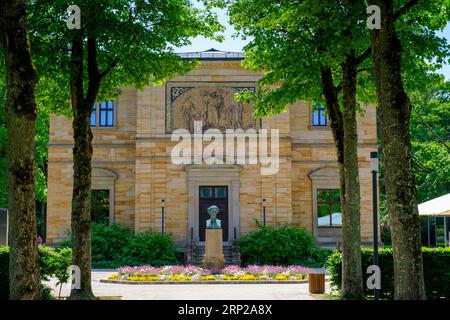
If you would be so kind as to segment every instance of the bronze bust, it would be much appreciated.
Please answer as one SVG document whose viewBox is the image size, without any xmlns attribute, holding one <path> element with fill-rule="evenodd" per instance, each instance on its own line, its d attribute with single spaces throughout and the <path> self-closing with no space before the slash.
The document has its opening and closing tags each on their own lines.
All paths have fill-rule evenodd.
<svg viewBox="0 0 450 320">
<path fill-rule="evenodd" d="M 210 229 L 220 229 L 221 227 L 221 220 L 217 219 L 217 215 L 219 211 L 219 209 L 217 206 L 213 205 L 209 207 L 208 207 L 207 211 L 211 218 L 206 221 L 206 227 Z"/>
</svg>

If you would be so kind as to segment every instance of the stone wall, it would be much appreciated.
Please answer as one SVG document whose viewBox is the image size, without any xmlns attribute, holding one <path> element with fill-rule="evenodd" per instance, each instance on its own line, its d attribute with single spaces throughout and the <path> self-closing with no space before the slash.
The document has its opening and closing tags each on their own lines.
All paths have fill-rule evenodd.
<svg viewBox="0 0 450 320">
<path fill-rule="evenodd" d="M 109 170 L 119 177 L 112 183 L 114 188 L 114 201 L 113 205 L 114 215 L 114 221 L 130 227 L 134 227 L 135 151 L 136 123 L 136 89 L 122 89 L 116 101 L 116 110 L 115 114 L 116 122 L 114 127 L 93 127 L 94 141 L 93 139 L 94 149 L 92 167 Z M 48 194 L 47 217 L 47 240 L 50 244 L 66 237 L 66 231 L 70 229 L 70 220 L 73 178 L 73 157 L 72 152 L 73 144 L 71 119 L 61 116 L 52 116 L 50 123 L 50 139 L 48 147 L 49 160 L 48 165 Z M 96 183 L 96 177 L 93 176 L 93 188 Z"/>
<path fill-rule="evenodd" d="M 132 88 L 122 89 L 117 99 L 115 128 L 93 128 L 94 138 L 94 150 L 93 167 L 111 171 L 111 177 L 93 176 L 93 186 L 103 186 L 109 178 L 114 189 L 113 208 L 114 221 L 130 227 L 136 232 L 161 229 L 161 199 L 165 199 L 165 230 L 173 235 L 180 247 L 190 238 L 192 223 L 189 219 L 190 204 L 195 200 L 188 181 L 188 168 L 172 164 L 170 160 L 171 150 L 176 143 L 171 141 L 167 129 L 166 105 L 168 88 L 164 86 L 147 86 L 140 90 Z M 299 224 L 314 233 L 312 181 L 309 176 L 312 171 L 325 167 L 336 167 L 335 150 L 330 128 L 315 128 L 311 126 L 311 107 L 305 103 L 299 102 L 288 108 L 286 112 L 261 121 L 262 128 L 280 129 L 280 168 L 277 175 L 265 176 L 260 175 L 260 165 L 245 165 L 241 168 L 217 169 L 220 174 L 229 174 L 229 185 L 239 185 L 238 200 L 239 221 L 235 223 L 241 235 L 248 232 L 255 226 L 255 219 L 262 220 L 262 198 L 266 199 L 267 223 L 272 225 L 285 222 Z M 49 152 L 47 238 L 50 243 L 63 238 L 65 232 L 70 226 L 72 187 L 72 139 L 71 120 L 61 116 L 51 118 Z M 376 132 L 375 107 L 367 106 L 365 115 L 358 118 L 359 148 L 361 192 L 362 233 L 363 241 L 369 241 L 372 233 L 372 202 L 369 152 L 376 151 Z M 191 87 L 214 83 L 255 83 L 261 75 L 243 69 L 238 61 L 203 61 L 200 67 L 183 76 L 176 77 L 168 82 L 167 86 L 173 85 Z M 235 180 L 236 169 L 239 179 Z"/>
</svg>

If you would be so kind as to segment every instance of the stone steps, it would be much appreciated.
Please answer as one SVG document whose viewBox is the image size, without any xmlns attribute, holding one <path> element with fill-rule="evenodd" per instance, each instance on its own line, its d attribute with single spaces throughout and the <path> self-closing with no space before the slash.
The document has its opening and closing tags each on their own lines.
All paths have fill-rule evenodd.
<svg viewBox="0 0 450 320">
<path fill-rule="evenodd" d="M 203 246 L 198 246 L 195 248 L 194 259 L 194 264 L 197 265 L 202 265 L 204 257 L 205 247 Z M 227 265 L 231 265 L 233 264 L 233 260 L 232 247 L 230 246 L 223 246 L 223 252 L 226 266 Z"/>
</svg>

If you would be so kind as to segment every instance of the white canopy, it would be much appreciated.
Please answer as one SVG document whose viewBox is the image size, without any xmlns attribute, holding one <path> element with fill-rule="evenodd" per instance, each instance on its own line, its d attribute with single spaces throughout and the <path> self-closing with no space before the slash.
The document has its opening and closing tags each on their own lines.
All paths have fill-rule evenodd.
<svg viewBox="0 0 450 320">
<path fill-rule="evenodd" d="M 449 194 L 433 199 L 418 205 L 418 207 L 419 215 L 424 216 L 450 216 L 450 192 Z"/>
</svg>

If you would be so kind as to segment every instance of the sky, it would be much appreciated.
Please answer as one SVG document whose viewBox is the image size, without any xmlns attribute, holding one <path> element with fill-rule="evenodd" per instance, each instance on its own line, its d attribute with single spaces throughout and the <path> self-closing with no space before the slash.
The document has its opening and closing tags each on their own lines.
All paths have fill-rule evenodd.
<svg viewBox="0 0 450 320">
<path fill-rule="evenodd" d="M 447 80 L 450 80 L 450 64 L 448 63 L 450 58 L 450 56 L 447 60 L 447 64 L 445 65 L 444 66 L 441 71 L 445 76 Z M 446 27 L 443 32 L 440 32 L 437 34 L 442 35 L 447 39 L 447 40 L 450 45 L 450 22 Z"/>
<path fill-rule="evenodd" d="M 223 42 L 219 42 L 208 39 L 202 37 L 198 37 L 193 39 L 191 45 L 187 46 L 180 47 L 175 49 L 176 52 L 180 52 L 203 51 L 213 48 L 218 50 L 229 51 L 242 51 L 244 46 L 250 41 L 237 38 L 233 36 L 236 32 L 234 28 L 228 23 L 228 18 L 226 10 L 217 9 L 218 17 L 220 23 L 225 26 L 226 29 L 224 33 L 225 38 Z M 444 32 L 437 33 L 446 37 L 449 44 L 450 42 L 450 22 L 443 31 Z M 442 68 L 441 72 L 445 75 L 447 80 L 450 80 L 450 65 L 448 64 Z"/>
<path fill-rule="evenodd" d="M 219 23 L 223 25 L 226 29 L 224 33 L 225 38 L 223 42 L 219 42 L 204 38 L 205 37 L 199 37 L 192 39 L 192 45 L 180 47 L 176 49 L 176 52 L 204 51 L 209 49 L 214 48 L 218 50 L 229 51 L 242 51 L 244 46 L 249 42 L 245 41 L 239 38 L 234 39 L 233 35 L 236 31 L 228 22 L 228 17 L 225 9 L 215 9 L 214 11 L 218 13 L 218 17 Z"/>
</svg>

